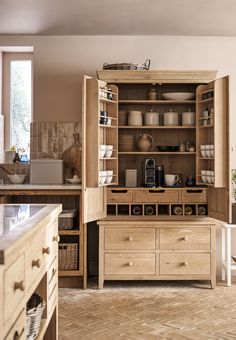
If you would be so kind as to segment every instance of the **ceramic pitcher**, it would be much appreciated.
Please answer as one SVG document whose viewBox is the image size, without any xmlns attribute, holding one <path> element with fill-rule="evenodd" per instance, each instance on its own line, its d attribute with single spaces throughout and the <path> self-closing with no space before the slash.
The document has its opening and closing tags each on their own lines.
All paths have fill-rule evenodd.
<svg viewBox="0 0 236 340">
<path fill-rule="evenodd" d="M 150 150 L 153 145 L 153 140 L 152 136 L 151 136 L 147 134 L 144 134 L 140 135 L 137 145 L 138 149 L 142 152 L 146 152 Z"/>
</svg>

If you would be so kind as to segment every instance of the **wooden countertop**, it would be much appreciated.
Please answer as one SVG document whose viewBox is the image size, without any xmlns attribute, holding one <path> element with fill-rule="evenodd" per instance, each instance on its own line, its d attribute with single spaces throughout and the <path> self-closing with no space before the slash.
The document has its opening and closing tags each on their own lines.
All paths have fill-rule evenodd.
<svg viewBox="0 0 236 340">
<path fill-rule="evenodd" d="M 24 246 L 25 239 L 29 237 L 35 233 L 39 233 L 43 225 L 47 224 L 59 215 L 62 210 L 62 204 L 49 204 L 51 205 L 43 204 L 6 204 L 1 205 L 0 214 L 0 264 L 5 264 L 5 258 L 9 259 L 13 256 L 17 257 L 17 250 Z M 25 218 L 19 213 L 23 211 L 25 214 Z"/>
</svg>

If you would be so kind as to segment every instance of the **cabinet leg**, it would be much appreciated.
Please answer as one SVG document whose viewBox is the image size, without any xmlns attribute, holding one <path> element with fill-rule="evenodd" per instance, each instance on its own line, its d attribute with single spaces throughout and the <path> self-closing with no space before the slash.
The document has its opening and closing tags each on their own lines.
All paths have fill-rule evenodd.
<svg viewBox="0 0 236 340">
<path fill-rule="evenodd" d="M 100 277 L 100 274 L 99 276 L 98 285 L 98 289 L 103 289 L 104 283 L 104 279 Z"/>
<path fill-rule="evenodd" d="M 227 286 L 231 286 L 231 229 L 229 228 L 227 228 L 226 233 L 226 238 L 227 254 L 226 258 L 227 266 Z"/>
<path fill-rule="evenodd" d="M 226 237 L 225 236 L 225 230 L 222 226 L 222 241 L 221 239 L 222 245 L 222 264 L 221 264 L 222 266 L 221 271 L 222 281 L 225 281 L 226 277 L 226 272 L 225 267 L 224 267 L 226 263 L 225 248 Z"/>
<path fill-rule="evenodd" d="M 215 289 L 216 287 L 216 278 L 212 278 L 210 282 L 211 286 L 211 289 Z"/>
</svg>

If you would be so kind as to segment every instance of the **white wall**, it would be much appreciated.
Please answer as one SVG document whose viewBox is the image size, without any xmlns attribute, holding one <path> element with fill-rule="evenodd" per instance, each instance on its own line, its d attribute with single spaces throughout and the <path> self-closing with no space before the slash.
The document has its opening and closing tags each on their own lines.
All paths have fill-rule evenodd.
<svg viewBox="0 0 236 340">
<path fill-rule="evenodd" d="M 236 37 L 184 37 L 168 36 L 56 36 L 0 36 L 0 46 L 32 45 L 34 49 L 34 120 L 76 120 L 80 117 L 81 109 L 81 80 L 84 73 L 95 77 L 97 69 L 101 69 L 104 62 L 129 62 L 142 63 L 147 58 L 151 58 L 151 69 L 198 70 L 214 69 L 218 71 L 218 76 L 231 75 L 231 96 L 230 100 L 231 118 L 230 128 L 231 132 L 231 146 L 236 145 L 236 136 L 235 132 L 236 120 L 236 97 L 234 98 L 236 91 Z M 236 157 L 231 153 L 231 167 L 236 167 Z"/>
</svg>

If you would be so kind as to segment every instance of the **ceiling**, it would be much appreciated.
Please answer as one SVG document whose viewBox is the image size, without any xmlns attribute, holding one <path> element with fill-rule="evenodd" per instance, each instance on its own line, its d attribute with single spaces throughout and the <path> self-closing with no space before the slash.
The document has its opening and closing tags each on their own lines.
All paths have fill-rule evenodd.
<svg viewBox="0 0 236 340">
<path fill-rule="evenodd" d="M 236 36 L 236 0 L 118 0 L 4 0 L 0 0 L 0 34 L 4 35 L 6 34 L 61 35 L 185 35 L 216 36 Z"/>
</svg>

